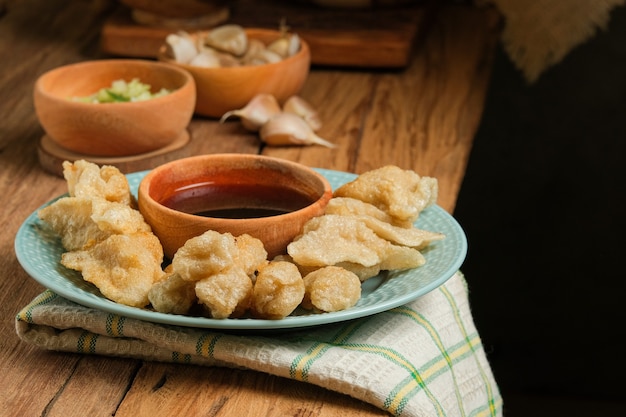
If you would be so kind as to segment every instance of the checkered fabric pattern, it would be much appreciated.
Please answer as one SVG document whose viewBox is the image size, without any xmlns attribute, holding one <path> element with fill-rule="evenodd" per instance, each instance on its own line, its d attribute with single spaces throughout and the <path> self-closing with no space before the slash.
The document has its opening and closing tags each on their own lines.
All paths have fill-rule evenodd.
<svg viewBox="0 0 626 417">
<path fill-rule="evenodd" d="M 45 349 L 80 353 L 138 358 L 148 360 L 202 365 L 244 368 L 310 383 L 368 402 L 396 416 L 502 416 L 503 403 L 470 312 L 466 282 L 462 273 L 458 272 L 445 284 L 410 303 L 372 316 L 336 324 L 264 334 L 233 334 L 211 330 L 159 324 L 124 317 L 75 304 L 47 290 L 16 315 L 16 330 L 22 340 Z"/>
</svg>

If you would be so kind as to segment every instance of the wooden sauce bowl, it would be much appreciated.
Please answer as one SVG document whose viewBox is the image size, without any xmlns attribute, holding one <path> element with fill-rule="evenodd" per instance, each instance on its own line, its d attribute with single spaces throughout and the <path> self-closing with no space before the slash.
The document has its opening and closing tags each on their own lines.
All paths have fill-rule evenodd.
<svg viewBox="0 0 626 417">
<path fill-rule="evenodd" d="M 214 154 L 190 157 L 166 163 L 149 172 L 140 184 L 138 192 L 138 205 L 140 211 L 163 245 L 165 255 L 171 259 L 177 250 L 189 239 L 210 230 L 222 233 L 230 232 L 235 237 L 245 233 L 262 240 L 270 260 L 278 254 L 285 254 L 287 245 L 302 232 L 303 226 L 309 219 L 321 215 L 332 195 L 332 188 L 324 177 L 312 169 L 300 164 L 282 159 L 250 154 Z"/>
</svg>

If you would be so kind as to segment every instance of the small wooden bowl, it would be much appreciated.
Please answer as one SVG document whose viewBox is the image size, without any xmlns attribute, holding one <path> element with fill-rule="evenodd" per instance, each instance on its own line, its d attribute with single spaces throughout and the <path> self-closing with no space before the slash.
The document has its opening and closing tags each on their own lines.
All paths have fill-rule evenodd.
<svg viewBox="0 0 626 417">
<path fill-rule="evenodd" d="M 309 74 L 311 56 L 309 46 L 304 40 L 300 39 L 302 48 L 296 54 L 279 62 L 262 65 L 249 65 L 234 67 L 207 68 L 178 63 L 172 58 L 167 55 L 167 46 L 163 44 L 158 53 L 158 60 L 176 65 L 191 73 L 195 80 L 197 88 L 196 113 L 202 115 L 216 118 L 231 110 L 242 108 L 256 95 L 262 93 L 271 93 L 281 103 L 291 96 L 297 94 L 301 89 Z M 262 29 L 246 29 L 246 33 L 249 39 L 258 39 L 267 45 L 280 37 L 280 32 L 276 30 Z"/>
<path fill-rule="evenodd" d="M 96 156 L 127 156 L 141 154 L 161 149 L 173 142 L 184 132 L 192 117 L 195 104 L 195 82 L 189 73 L 178 67 L 164 63 L 145 60 L 112 59 L 89 61 L 63 66 L 47 72 L 37 79 L 34 89 L 34 102 L 36 113 L 43 128 L 51 139 L 61 147 L 80 154 Z M 163 88 L 171 90 L 169 94 L 143 101 L 107 103 L 87 103 L 71 100 L 72 97 L 83 97 L 91 95 L 103 88 L 110 87 L 113 81 L 121 79 L 129 82 L 134 78 L 151 86 L 153 93 Z"/>
<path fill-rule="evenodd" d="M 332 187 L 322 175 L 303 165 L 282 159 L 248 154 L 215 154 L 197 156 L 181 159 L 159 166 L 146 175 L 139 186 L 138 195 L 139 210 L 162 243 L 165 255 L 171 259 L 177 250 L 189 239 L 210 230 L 231 234 L 235 237 L 245 233 L 257 238 L 263 242 L 269 258 L 286 253 L 286 247 L 302 230 L 304 224 L 310 219 L 323 213 L 328 202 L 332 196 Z M 275 214 L 274 210 L 280 210 L 281 214 L 265 216 L 266 213 Z M 202 211 L 211 216 L 196 214 Z M 264 216 L 251 218 L 250 214 Z M 232 215 L 237 218 L 226 218 Z"/>
</svg>

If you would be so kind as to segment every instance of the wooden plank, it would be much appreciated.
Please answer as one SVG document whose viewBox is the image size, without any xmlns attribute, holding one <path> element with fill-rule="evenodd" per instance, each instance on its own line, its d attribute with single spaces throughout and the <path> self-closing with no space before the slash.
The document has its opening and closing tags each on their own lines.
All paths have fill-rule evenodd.
<svg viewBox="0 0 626 417">
<path fill-rule="evenodd" d="M 135 381 L 115 415 L 120 417 L 143 416 L 159 417 L 208 415 L 215 416 L 252 416 L 281 417 L 291 415 L 310 415 L 331 417 L 360 416 L 389 416 L 385 412 L 370 405 L 316 386 L 257 372 L 222 368 L 203 368 L 192 366 L 150 363 L 145 365 L 137 374 Z"/>
<path fill-rule="evenodd" d="M 375 9 L 350 10 L 321 8 L 311 4 L 271 0 L 265 1 L 242 0 L 232 3 L 229 23 L 237 23 L 247 27 L 257 27 L 277 29 L 282 21 L 310 45 L 313 65 L 324 65 L 375 68 L 373 67 L 399 68 L 407 65 L 416 40 L 422 37 L 429 26 L 435 2 L 419 2 L 409 6 Z M 141 25 L 134 22 L 129 9 L 123 6 L 104 23 L 101 35 L 101 46 L 103 51 L 115 55 L 154 58 L 167 35 L 176 30 L 169 27 Z"/>
<path fill-rule="evenodd" d="M 132 382 L 138 369 L 141 365 L 141 361 L 137 360 L 120 358 L 110 358 L 98 356 L 88 357 L 77 355 L 65 355 L 79 358 L 77 365 L 72 371 L 72 375 L 66 382 L 42 415 L 49 417 L 100 417 L 114 416 L 119 405 L 125 398 L 128 387 Z M 93 387 L 97 383 L 97 390 Z"/>
</svg>

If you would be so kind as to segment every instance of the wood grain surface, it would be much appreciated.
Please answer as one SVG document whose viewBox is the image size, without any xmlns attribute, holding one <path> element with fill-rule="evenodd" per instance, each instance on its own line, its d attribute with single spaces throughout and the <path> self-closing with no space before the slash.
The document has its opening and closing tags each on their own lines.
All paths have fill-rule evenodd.
<svg viewBox="0 0 626 417">
<path fill-rule="evenodd" d="M 241 0 L 229 3 L 229 18 L 226 23 L 236 23 L 246 27 L 278 29 L 282 23 L 307 41 L 311 49 L 311 57 L 313 65 L 322 65 L 376 68 L 400 68 L 409 64 L 414 45 L 427 33 L 439 2 L 431 0 L 417 1 L 401 7 L 353 9 L 328 9 L 304 2 L 273 0 L 258 1 L 252 0 Z M 109 53 L 124 56 L 151 58 L 155 57 L 166 36 L 175 31 L 170 26 L 139 24 L 132 18 L 132 10 L 127 7 L 121 7 L 104 22 L 101 39 L 102 49 Z M 212 26 L 184 28 L 189 32 L 208 29 Z"/>
<path fill-rule="evenodd" d="M 0 320 L 0 416 L 140 416 L 205 415 L 218 416 L 247 415 L 280 416 L 382 416 L 386 413 L 370 405 L 318 387 L 252 371 L 153 363 L 135 359 L 113 358 L 43 351 L 21 342 L 14 331 L 14 319 L 17 312 L 43 290 L 18 264 L 13 248 L 16 231 L 25 218 L 45 202 L 67 191 L 65 181 L 41 168 L 37 151 L 43 132 L 33 111 L 32 90 L 36 78 L 49 69 L 69 63 L 104 57 L 99 45 L 102 24 L 118 8 L 117 2 L 100 0 L 23 0 L 5 2 L 0 15 L 0 96 L 0 193 L 3 203 L 0 212 Z M 475 132 L 479 124 L 498 30 L 498 19 L 491 11 L 452 5 L 441 8 L 430 30 L 404 70 L 390 71 L 376 70 L 314 69 L 300 94 L 318 108 L 324 125 L 319 134 L 338 145 L 336 149 L 317 147 L 262 147 L 256 135 L 247 132 L 235 121 L 222 124 L 210 118 L 195 117 L 189 127 L 191 154 L 228 152 L 261 153 L 296 161 L 311 166 L 360 173 L 389 163 L 440 179 L 440 206 L 453 213 Z"/>
</svg>

